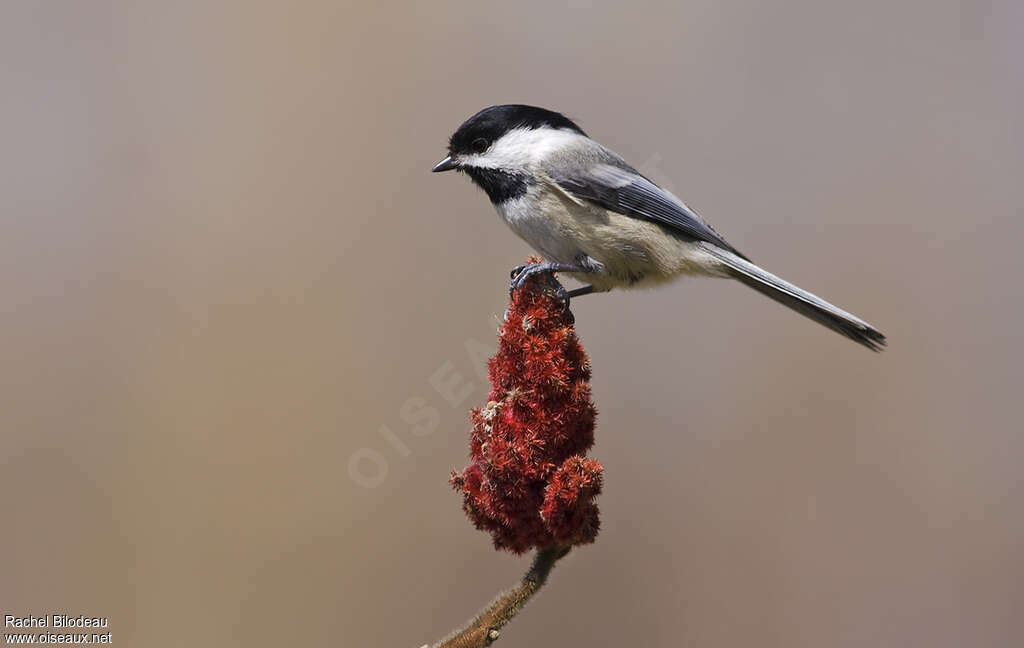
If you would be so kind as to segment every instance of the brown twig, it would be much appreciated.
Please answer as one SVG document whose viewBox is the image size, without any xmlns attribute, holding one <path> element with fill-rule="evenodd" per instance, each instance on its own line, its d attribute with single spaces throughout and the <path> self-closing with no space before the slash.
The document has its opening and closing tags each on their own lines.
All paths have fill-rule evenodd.
<svg viewBox="0 0 1024 648">
<path fill-rule="evenodd" d="M 569 552 L 570 548 L 556 546 L 538 550 L 531 566 L 519 583 L 501 594 L 465 626 L 434 645 L 430 648 L 482 648 L 491 645 L 500 635 L 501 630 L 523 607 L 529 600 L 544 584 L 555 563 Z"/>
</svg>

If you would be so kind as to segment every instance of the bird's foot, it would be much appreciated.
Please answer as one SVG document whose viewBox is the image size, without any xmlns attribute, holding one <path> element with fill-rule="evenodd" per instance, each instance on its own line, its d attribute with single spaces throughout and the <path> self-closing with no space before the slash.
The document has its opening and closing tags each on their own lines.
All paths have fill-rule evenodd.
<svg viewBox="0 0 1024 648">
<path fill-rule="evenodd" d="M 536 262 L 518 266 L 512 270 L 511 274 L 510 289 L 510 296 L 522 288 L 526 281 L 531 277 L 538 274 L 553 274 L 557 269 L 558 264 L 550 262 Z"/>
<path fill-rule="evenodd" d="M 588 273 L 593 271 L 580 265 L 554 262 L 535 262 L 528 264 L 517 266 L 511 271 L 510 295 L 521 288 L 528 279 L 537 274 L 552 274 L 558 272 Z"/>
<path fill-rule="evenodd" d="M 574 319 L 569 309 L 571 297 L 587 294 L 593 290 L 590 286 L 569 291 L 553 276 L 555 272 L 589 272 L 585 267 L 575 265 L 550 262 L 536 262 L 517 266 L 511 270 L 510 297 L 525 284 L 530 277 L 540 274 L 548 274 L 548 286 L 551 290 L 554 297 L 563 302 L 565 312 L 571 320 Z"/>
</svg>

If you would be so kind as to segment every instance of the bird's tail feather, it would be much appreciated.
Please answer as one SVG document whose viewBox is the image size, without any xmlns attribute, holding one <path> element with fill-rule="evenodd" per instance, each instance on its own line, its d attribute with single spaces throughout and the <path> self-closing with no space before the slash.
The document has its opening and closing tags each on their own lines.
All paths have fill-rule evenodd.
<svg viewBox="0 0 1024 648">
<path fill-rule="evenodd" d="M 753 289 L 821 324 L 861 344 L 874 351 L 880 351 L 886 344 L 885 335 L 871 325 L 855 316 L 798 287 L 793 285 L 728 251 L 710 244 L 702 243 L 704 250 L 719 260 L 728 270 L 732 276 Z"/>
</svg>

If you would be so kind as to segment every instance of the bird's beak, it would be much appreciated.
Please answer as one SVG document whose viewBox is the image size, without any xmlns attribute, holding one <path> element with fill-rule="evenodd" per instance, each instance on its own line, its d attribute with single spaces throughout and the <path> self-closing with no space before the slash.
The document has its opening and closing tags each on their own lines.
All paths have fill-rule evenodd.
<svg viewBox="0 0 1024 648">
<path fill-rule="evenodd" d="M 432 169 L 432 172 L 441 172 L 456 169 L 458 165 L 453 160 L 451 156 L 449 155 L 436 164 Z"/>
</svg>

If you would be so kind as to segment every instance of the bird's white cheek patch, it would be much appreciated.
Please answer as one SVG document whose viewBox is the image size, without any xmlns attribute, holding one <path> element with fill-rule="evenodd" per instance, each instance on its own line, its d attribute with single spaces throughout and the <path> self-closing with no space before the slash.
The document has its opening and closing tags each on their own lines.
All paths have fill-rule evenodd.
<svg viewBox="0 0 1024 648">
<path fill-rule="evenodd" d="M 509 131 L 491 145 L 487 151 L 481 154 L 472 154 L 460 157 L 460 162 L 468 166 L 475 166 L 480 168 L 501 169 L 513 171 L 519 170 L 547 157 L 554 152 L 569 146 L 583 136 L 569 130 L 544 127 L 539 129 L 517 128 Z"/>
<path fill-rule="evenodd" d="M 458 158 L 458 163 L 463 166 L 479 168 L 492 169 L 500 168 L 497 161 L 488 157 L 486 153 L 484 154 L 480 154 L 460 155 Z"/>
</svg>

